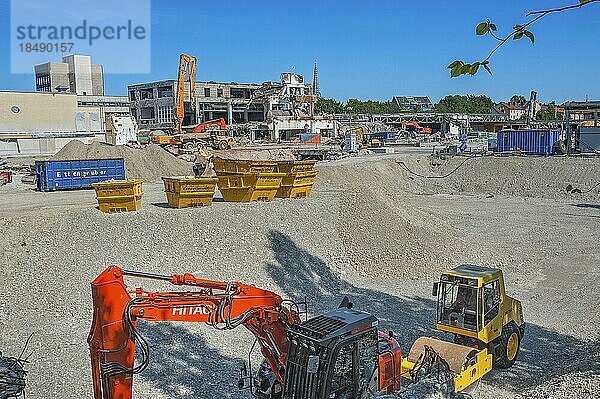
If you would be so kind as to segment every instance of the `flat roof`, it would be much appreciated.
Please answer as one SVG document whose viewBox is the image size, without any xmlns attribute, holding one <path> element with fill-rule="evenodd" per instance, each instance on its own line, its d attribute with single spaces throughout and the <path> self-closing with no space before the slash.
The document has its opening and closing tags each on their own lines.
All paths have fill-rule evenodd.
<svg viewBox="0 0 600 399">
<path fill-rule="evenodd" d="M 561 107 L 565 109 L 566 110 L 600 110 L 600 101 L 570 101 L 562 104 Z"/>
<path fill-rule="evenodd" d="M 29 94 L 50 95 L 76 95 L 75 93 L 67 92 L 55 92 L 35 91 L 28 91 L 8 90 L 0 90 L 0 93 L 8 93 Z"/>
</svg>

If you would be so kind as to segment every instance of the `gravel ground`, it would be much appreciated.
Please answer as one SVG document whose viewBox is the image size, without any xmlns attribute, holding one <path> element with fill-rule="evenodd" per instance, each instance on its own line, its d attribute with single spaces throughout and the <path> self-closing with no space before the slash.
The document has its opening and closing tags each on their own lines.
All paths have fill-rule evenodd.
<svg viewBox="0 0 600 399">
<path fill-rule="evenodd" d="M 393 155 L 352 158 L 319 164 L 320 172 L 312 196 L 302 200 L 277 200 L 270 203 L 234 204 L 217 201 L 209 208 L 175 210 L 166 208 L 161 184 L 145 183 L 143 209 L 137 213 L 106 215 L 97 210 L 93 191 L 38 193 L 18 183 L 0 187 L 0 265 L 0 352 L 17 357 L 31 332 L 27 396 L 35 398 L 91 398 L 91 378 L 86 340 L 91 320 L 90 281 L 111 263 L 129 269 L 166 274 L 188 272 L 211 279 L 240 281 L 271 289 L 297 301 L 307 299 L 312 315 L 336 306 L 345 294 L 350 296 L 357 309 L 366 309 L 379 317 L 383 330 L 394 330 L 405 352 L 418 336 L 435 334 L 431 283 L 443 269 L 464 262 L 504 268 L 509 293 L 522 301 L 526 322 L 526 334 L 517 363 L 510 370 L 494 371 L 485 377 L 474 398 L 536 398 L 599 397 L 600 300 L 598 279 L 600 272 L 600 199 L 597 194 L 580 198 L 540 195 L 536 188 L 518 195 L 498 190 L 492 195 L 465 175 L 466 190 L 457 190 L 451 183 L 432 190 L 428 182 L 412 178 L 395 160 L 416 164 L 414 156 Z M 140 330 L 151 346 L 151 366 L 135 379 L 135 398 L 235 398 L 250 397 L 236 390 L 240 361 L 245 359 L 254 337 L 243 329 L 223 332 L 204 325 L 176 323 L 140 323 Z M 538 179 L 537 187 L 548 184 L 548 176 L 519 177 L 525 186 Z M 598 158 L 589 169 L 593 176 L 582 175 L 582 183 L 597 178 Z M 155 289 L 160 285 L 143 282 L 144 288 Z M 501 174 L 505 168 L 498 167 L 489 174 Z M 131 280 L 131 287 L 141 284 L 140 280 Z M 550 184 L 552 190 L 563 182 Z"/>
</svg>

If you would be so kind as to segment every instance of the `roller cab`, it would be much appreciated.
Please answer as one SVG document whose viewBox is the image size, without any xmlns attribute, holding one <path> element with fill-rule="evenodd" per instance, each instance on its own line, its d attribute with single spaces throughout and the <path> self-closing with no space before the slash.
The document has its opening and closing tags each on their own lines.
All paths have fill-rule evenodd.
<svg viewBox="0 0 600 399">
<path fill-rule="evenodd" d="M 437 296 L 436 329 L 453 334 L 455 343 L 482 349 L 487 349 L 494 359 L 494 366 L 502 368 L 510 367 L 516 360 L 524 330 L 521 302 L 506 295 L 502 271 L 498 269 L 471 265 L 462 265 L 442 273 L 439 282 L 434 283 L 433 295 Z"/>
</svg>

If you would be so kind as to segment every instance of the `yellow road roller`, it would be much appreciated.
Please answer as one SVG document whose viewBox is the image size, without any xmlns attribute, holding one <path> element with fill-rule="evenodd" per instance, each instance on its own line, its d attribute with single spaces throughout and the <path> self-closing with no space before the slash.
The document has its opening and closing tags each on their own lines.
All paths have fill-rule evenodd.
<svg viewBox="0 0 600 399">
<path fill-rule="evenodd" d="M 461 265 L 441 274 L 439 281 L 433 284 L 433 295 L 437 297 L 436 318 L 436 328 L 441 331 L 454 334 L 454 342 L 449 342 L 433 337 L 421 337 L 414 342 L 408 355 L 403 361 L 403 376 L 410 378 L 415 375 L 414 370 L 422 365 L 424 358 L 431 358 L 431 353 L 437 354 L 445 367 L 452 371 L 455 392 L 462 391 L 470 387 L 494 367 L 507 368 L 513 365 L 517 358 L 524 331 L 524 325 L 521 302 L 505 294 L 505 286 L 502 271 L 498 269 L 471 265 Z"/>
</svg>

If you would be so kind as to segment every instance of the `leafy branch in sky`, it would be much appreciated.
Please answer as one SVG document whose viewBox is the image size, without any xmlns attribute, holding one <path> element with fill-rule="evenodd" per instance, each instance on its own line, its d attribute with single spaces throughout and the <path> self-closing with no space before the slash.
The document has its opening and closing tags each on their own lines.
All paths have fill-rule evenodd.
<svg viewBox="0 0 600 399">
<path fill-rule="evenodd" d="M 510 33 L 505 36 L 499 36 L 497 33 L 497 26 L 489 20 L 479 23 L 476 27 L 476 34 L 479 36 L 489 35 L 499 42 L 485 58 L 479 61 L 471 63 L 466 63 L 461 60 L 456 60 L 446 67 L 450 70 L 451 77 L 455 77 L 463 75 L 475 75 L 482 66 L 491 76 L 490 60 L 495 53 L 500 48 L 510 40 L 518 40 L 524 37 L 528 38 L 533 45 L 535 42 L 535 36 L 528 28 L 540 19 L 549 14 L 582 7 L 600 1 L 600 0 L 581 0 L 576 4 L 570 5 L 558 8 L 530 12 L 526 16 L 532 18 L 524 23 L 515 25 Z"/>
</svg>

